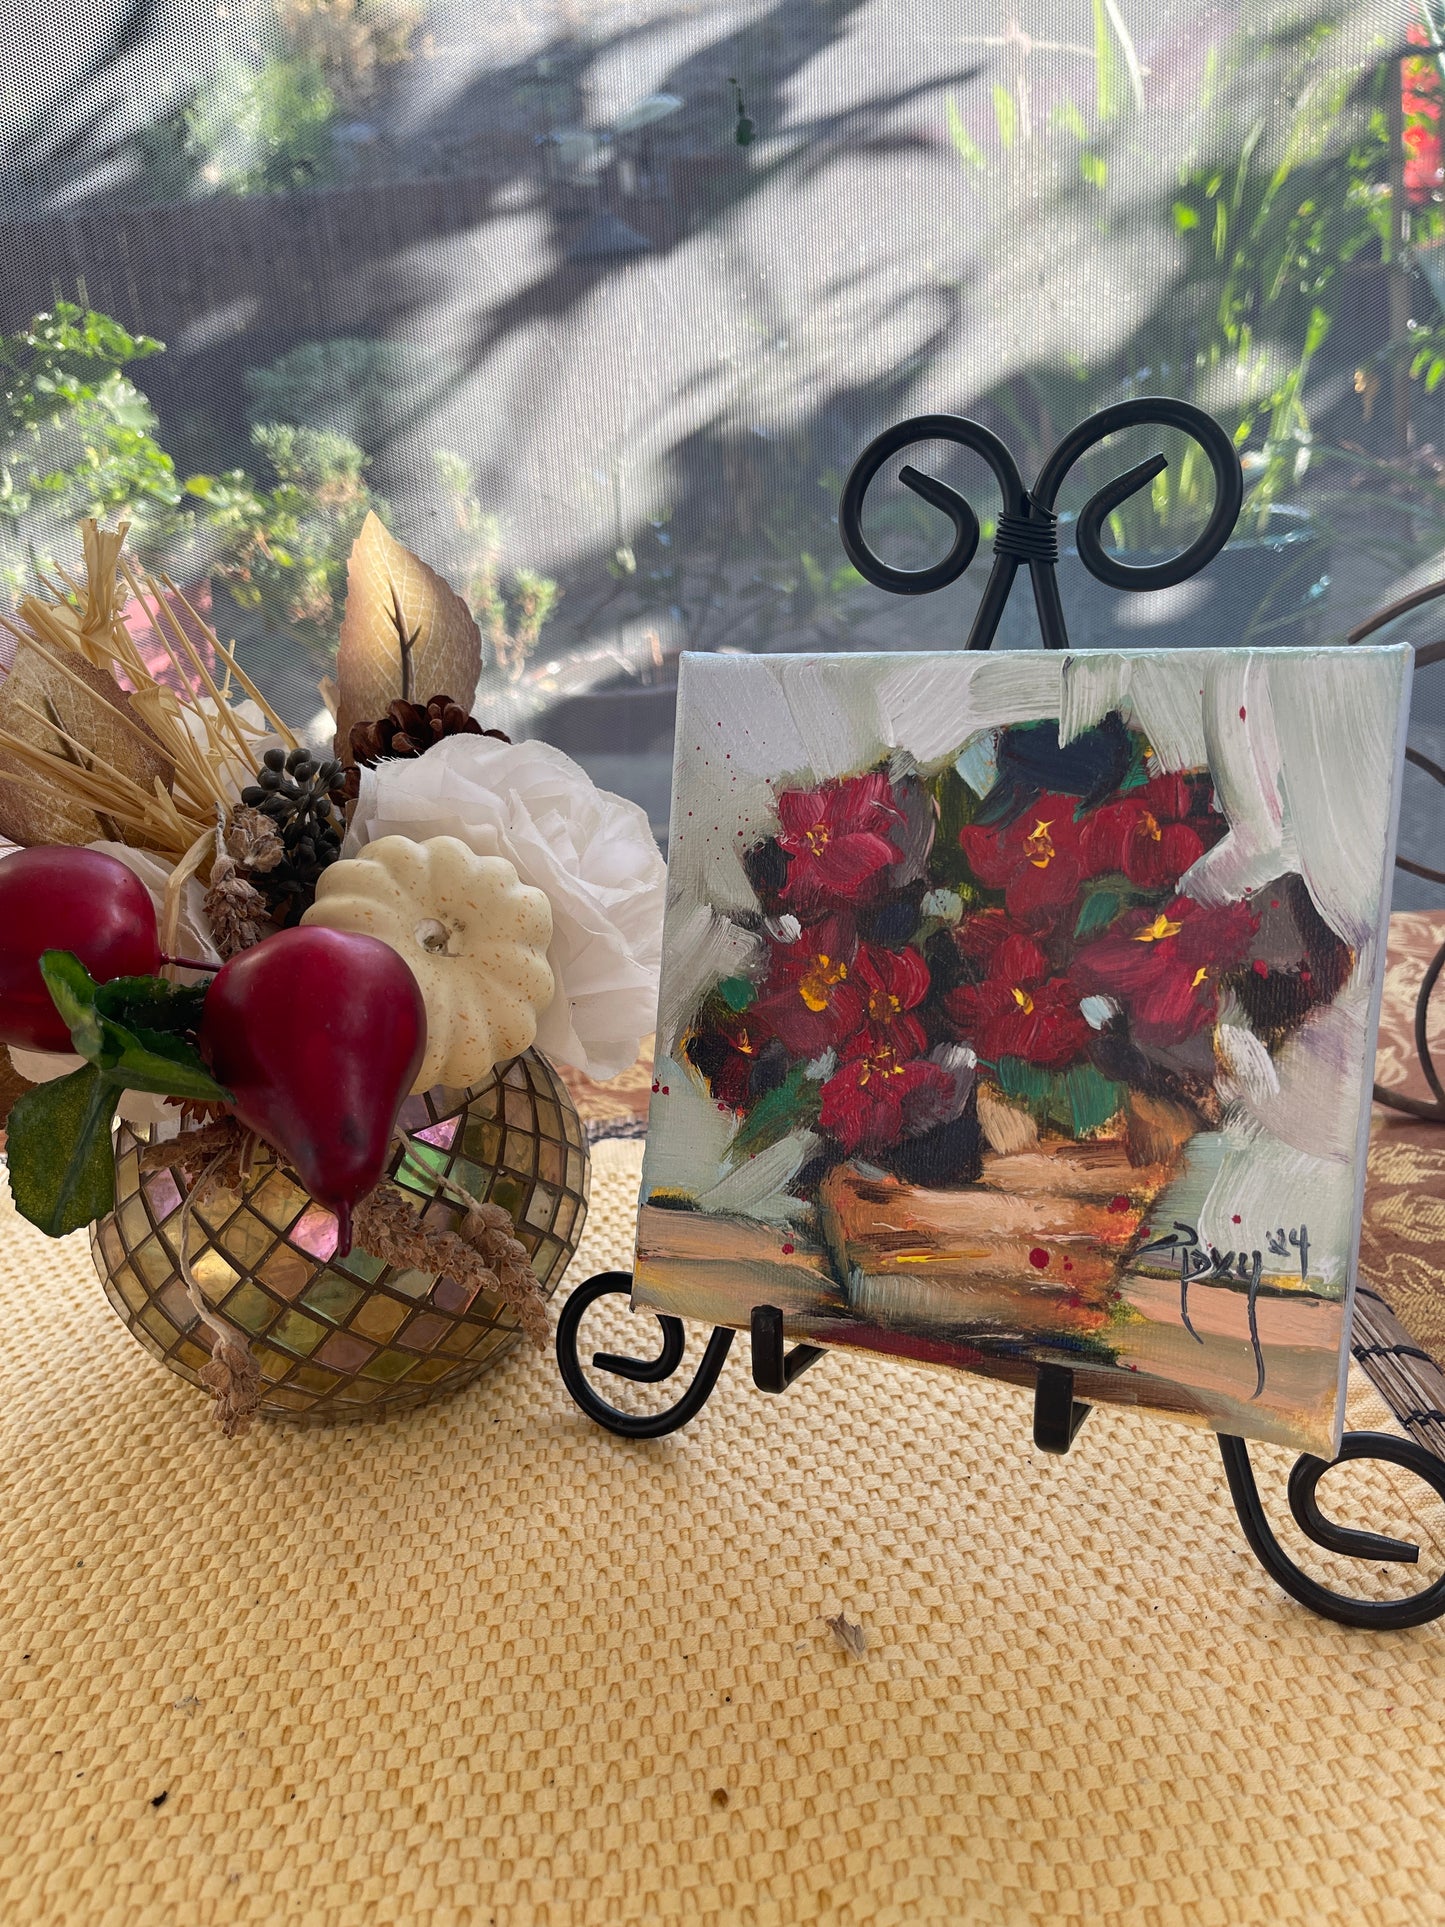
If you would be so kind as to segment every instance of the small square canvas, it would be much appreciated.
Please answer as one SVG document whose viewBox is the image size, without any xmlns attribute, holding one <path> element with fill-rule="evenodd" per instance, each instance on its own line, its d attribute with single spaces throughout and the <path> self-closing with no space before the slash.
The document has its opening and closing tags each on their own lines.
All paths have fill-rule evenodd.
<svg viewBox="0 0 1445 1927">
<path fill-rule="evenodd" d="M 638 1230 L 634 1303 L 746 1330 L 755 1304 L 780 1306 L 789 1336 L 1032 1383 L 1041 1362 L 1072 1367 L 1078 1397 L 1147 1407 L 1183 1420 L 1331 1456 L 1339 1439 L 1411 656 L 1405 648 L 683 658 L 657 1054 Z"/>
</svg>

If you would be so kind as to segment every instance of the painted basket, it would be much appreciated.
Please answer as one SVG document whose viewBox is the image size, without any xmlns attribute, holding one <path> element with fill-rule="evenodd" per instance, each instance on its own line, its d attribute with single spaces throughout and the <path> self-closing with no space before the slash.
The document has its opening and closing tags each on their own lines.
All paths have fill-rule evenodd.
<svg viewBox="0 0 1445 1927">
<path fill-rule="evenodd" d="M 262 1414 L 295 1420 L 329 1419 L 412 1405 L 469 1383 L 513 1347 L 521 1336 L 513 1314 L 491 1293 L 477 1293 L 446 1276 L 391 1266 L 358 1248 L 335 1261 L 335 1222 L 270 1155 L 261 1155 L 241 1192 L 215 1191 L 193 1212 L 185 1253 L 204 1296 L 249 1338 L 263 1378 Z M 399 1121 L 409 1140 L 404 1174 L 399 1150 L 390 1169 L 401 1189 L 429 1203 L 429 1221 L 455 1229 L 462 1209 L 419 1175 L 427 1165 L 477 1198 L 506 1208 L 546 1296 L 555 1290 L 581 1236 L 586 1216 L 590 1168 L 585 1133 L 564 1082 L 543 1057 L 530 1050 L 469 1091 L 439 1087 L 406 1102 Z M 116 1210 L 92 1229 L 92 1251 L 107 1297 L 132 1336 L 172 1370 L 195 1385 L 210 1356 L 176 1263 L 185 1178 L 169 1167 L 140 1175 L 137 1150 L 153 1136 L 121 1126 L 117 1140 Z"/>
</svg>

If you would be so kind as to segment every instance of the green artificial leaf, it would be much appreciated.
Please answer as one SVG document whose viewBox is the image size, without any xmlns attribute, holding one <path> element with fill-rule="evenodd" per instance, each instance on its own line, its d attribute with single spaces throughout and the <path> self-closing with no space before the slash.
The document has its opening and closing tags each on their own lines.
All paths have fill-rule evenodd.
<svg viewBox="0 0 1445 1927">
<path fill-rule="evenodd" d="M 778 1142 L 794 1129 L 807 1129 L 816 1123 L 821 1107 L 821 1086 L 816 1080 L 808 1079 L 804 1066 L 795 1066 L 780 1085 L 765 1094 L 754 1106 L 740 1127 L 731 1145 L 729 1155 L 735 1165 Z"/>
<path fill-rule="evenodd" d="M 106 1037 L 106 1074 L 120 1088 L 128 1088 L 200 1102 L 226 1104 L 233 1102 L 232 1094 L 214 1079 L 193 1046 L 181 1038 L 161 1032 L 131 1030 L 108 1021 L 103 1026 Z"/>
<path fill-rule="evenodd" d="M 120 977 L 99 986 L 95 998 L 96 1007 L 102 1016 L 137 1031 L 145 1029 L 193 1038 L 199 1030 L 209 984 L 189 985 L 172 984 L 158 977 Z"/>
<path fill-rule="evenodd" d="M 114 1161 L 110 1129 L 121 1089 L 93 1064 L 27 1091 L 14 1103 L 8 1118 L 8 1149 L 12 1195 L 20 1213 L 49 1236 L 60 1237 L 108 1213 L 114 1206 Z"/>
<path fill-rule="evenodd" d="M 102 1049 L 102 1029 L 96 1006 L 96 986 L 85 967 L 73 953 L 61 950 L 47 950 L 41 956 L 40 969 L 53 1003 L 70 1029 L 75 1050 L 89 1061 L 96 1062 Z"/>
<path fill-rule="evenodd" d="M 230 1104 L 232 1095 L 211 1076 L 200 1056 L 184 1034 L 198 1028 L 206 987 L 174 986 L 158 978 L 121 977 L 98 987 L 72 952 L 48 951 L 41 958 L 41 969 L 55 1005 L 66 1020 L 77 1052 L 99 1069 L 116 1092 L 128 1088 L 200 1102 Z"/>
<path fill-rule="evenodd" d="M 731 1012 L 740 1013 L 750 1008 L 757 998 L 756 986 L 746 977 L 735 976 L 721 981 L 717 987 L 721 999 Z"/>
</svg>

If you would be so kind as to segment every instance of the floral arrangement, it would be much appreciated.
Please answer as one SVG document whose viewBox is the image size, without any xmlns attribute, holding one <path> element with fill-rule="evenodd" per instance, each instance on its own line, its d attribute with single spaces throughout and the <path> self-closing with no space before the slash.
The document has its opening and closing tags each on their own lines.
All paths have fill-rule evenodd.
<svg viewBox="0 0 1445 1927">
<path fill-rule="evenodd" d="M 857 1160 L 916 1183 L 947 1187 L 977 1180 L 987 1152 L 1012 1153 L 1052 1138 L 1122 1137 L 1132 1164 L 1167 1162 L 1196 1131 L 1218 1122 L 1229 1079 L 1267 1078 L 1268 1057 L 1316 1003 L 1332 998 L 1349 970 L 1350 952 L 1321 922 L 1298 876 L 1223 904 L 1191 895 L 1189 872 L 1227 832 L 1207 775 L 1161 772 L 1141 734 L 1115 715 L 1062 749 L 1054 724 L 1024 724 L 991 733 L 940 770 L 922 771 L 906 757 L 841 779 L 776 789 L 777 830 L 748 849 L 744 862 L 759 903 L 757 967 L 711 986 L 686 1029 L 682 1050 L 720 1106 L 741 1118 L 730 1154 L 740 1161 L 799 1129 L 816 1134 L 821 1149 L 790 1186 L 806 1198 L 828 1164 Z"/>
<path fill-rule="evenodd" d="M 16 610 L 14 663 L 0 685 L 0 835 L 17 847 L 0 858 L 0 1041 L 10 1048 L 8 1159 L 16 1208 L 52 1237 L 104 1218 L 115 1206 L 114 1120 L 154 1133 L 144 1158 L 185 1176 L 188 1211 L 214 1187 L 243 1186 L 260 1155 L 298 1180 L 327 1220 L 326 1253 L 345 1258 L 358 1235 L 375 1259 L 438 1270 L 491 1289 L 540 1343 L 542 1294 L 508 1214 L 435 1175 L 430 1192 L 455 1193 L 447 1226 L 388 1179 L 408 1154 L 403 1107 L 438 1087 L 459 1095 L 535 1045 L 597 1077 L 631 1064 L 655 1011 L 664 868 L 642 811 L 602 792 L 561 752 L 483 731 L 468 707 L 480 671 L 480 637 L 465 604 L 371 515 L 354 545 L 338 657 L 335 747 L 308 747 L 268 705 L 227 647 L 169 581 L 136 575 L 122 553 L 125 533 L 84 525 L 86 580 L 53 580 Z M 231 1431 L 255 1408 L 259 1372 L 246 1338 L 205 1297 L 187 1263 L 183 1220 L 178 1265 L 212 1352 L 203 1374 Z"/>
</svg>

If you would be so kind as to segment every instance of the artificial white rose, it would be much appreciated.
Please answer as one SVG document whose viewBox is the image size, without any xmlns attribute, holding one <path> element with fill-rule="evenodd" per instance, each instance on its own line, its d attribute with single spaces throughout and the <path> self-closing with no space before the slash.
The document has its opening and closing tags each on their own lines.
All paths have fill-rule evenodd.
<svg viewBox="0 0 1445 1927">
<path fill-rule="evenodd" d="M 441 836 L 458 837 L 480 855 L 505 857 L 523 882 L 544 891 L 552 907 L 553 937 L 546 956 L 556 982 L 556 996 L 539 1018 L 536 1044 L 547 1056 L 602 1080 L 619 1074 L 634 1062 L 641 1039 L 655 1028 L 666 868 L 641 807 L 596 787 L 585 771 L 559 750 L 540 742 L 508 744 L 492 738 L 460 735 L 445 739 L 418 759 L 390 759 L 360 772 L 360 794 L 343 854 L 391 834 L 422 841 Z"/>
</svg>

